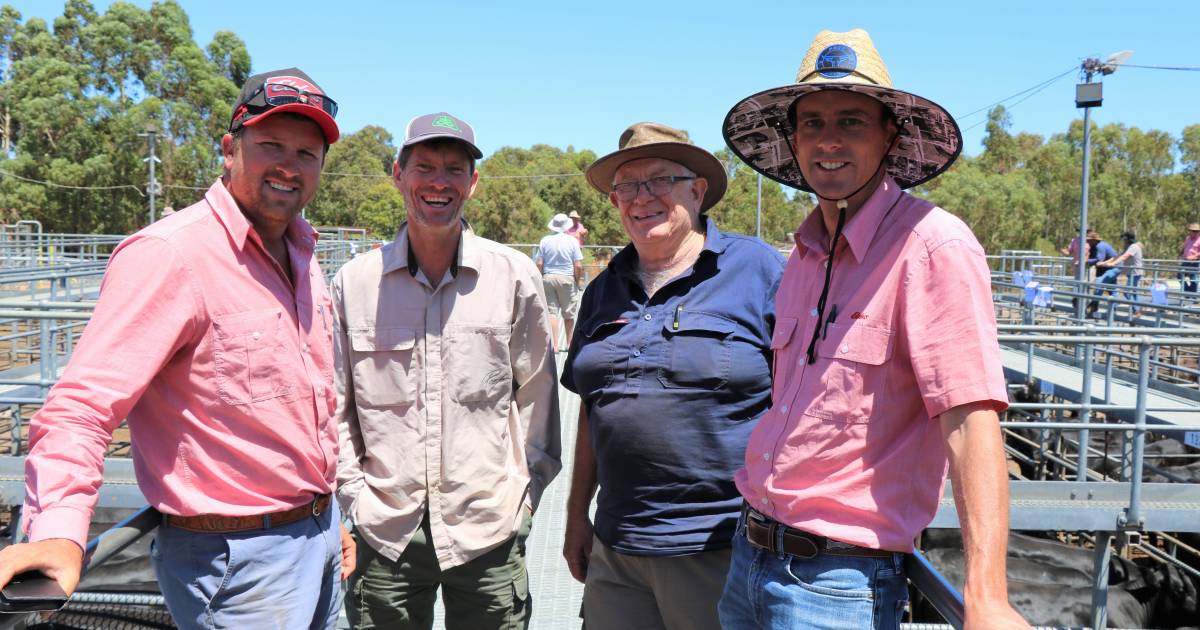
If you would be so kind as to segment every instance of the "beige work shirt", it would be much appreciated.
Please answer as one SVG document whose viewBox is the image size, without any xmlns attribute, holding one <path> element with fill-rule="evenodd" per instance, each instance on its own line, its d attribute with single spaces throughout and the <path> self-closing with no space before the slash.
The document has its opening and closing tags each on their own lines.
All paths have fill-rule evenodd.
<svg viewBox="0 0 1200 630">
<path fill-rule="evenodd" d="M 521 508 L 535 509 L 544 490 L 561 468 L 560 430 L 555 369 L 541 277 L 533 262 L 525 255 L 463 229 L 455 273 L 448 272 L 435 287 L 420 271 L 410 272 L 407 226 L 402 225 L 395 241 L 354 258 L 339 271 L 333 283 L 335 378 L 340 445 L 337 495 L 344 512 L 352 517 L 363 539 L 383 556 L 396 561 L 413 536 L 428 505 L 433 544 L 442 570 L 468 562 L 512 537 L 521 521 Z"/>
</svg>

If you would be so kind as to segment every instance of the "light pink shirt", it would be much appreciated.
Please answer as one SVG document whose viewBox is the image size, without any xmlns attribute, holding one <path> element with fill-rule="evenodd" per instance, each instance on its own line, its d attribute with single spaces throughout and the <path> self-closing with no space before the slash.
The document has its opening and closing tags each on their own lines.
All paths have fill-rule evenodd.
<svg viewBox="0 0 1200 630">
<path fill-rule="evenodd" d="M 938 416 L 951 408 L 978 401 L 993 401 L 999 410 L 1007 404 L 987 267 L 982 249 L 965 223 L 941 209 L 904 193 L 887 177 L 866 204 L 848 220 L 836 257 L 826 314 L 836 305 L 837 314 L 818 344 L 817 361 L 809 366 L 806 354 L 817 319 L 816 306 L 822 289 L 829 238 L 818 210 L 810 214 L 795 235 L 796 244 L 776 298 L 777 321 L 772 342 L 774 356 L 773 409 L 756 425 L 746 450 L 746 465 L 735 475 L 738 488 L 754 508 L 789 526 L 866 547 L 908 552 L 917 534 L 933 519 L 947 466 Z"/>
<path fill-rule="evenodd" d="M 1195 260 L 1200 259 L 1200 233 L 1190 233 L 1185 239 L 1184 243 L 1181 249 L 1181 259 L 1186 260 Z"/>
<path fill-rule="evenodd" d="M 204 200 L 155 223 L 125 240 L 112 254 L 95 311 L 63 375 L 31 422 L 25 507 L 31 541 L 65 537 L 83 545 L 101 481 L 104 451 L 119 423 L 127 418 L 139 486 L 149 503 L 168 515 L 254 515 L 292 508 L 332 491 L 337 459 L 337 428 L 331 417 L 337 399 L 332 387 L 332 352 L 330 298 L 313 254 L 317 233 L 301 219 L 293 220 L 286 235 L 295 288 L 261 241 L 220 181 L 208 189 Z"/>
</svg>

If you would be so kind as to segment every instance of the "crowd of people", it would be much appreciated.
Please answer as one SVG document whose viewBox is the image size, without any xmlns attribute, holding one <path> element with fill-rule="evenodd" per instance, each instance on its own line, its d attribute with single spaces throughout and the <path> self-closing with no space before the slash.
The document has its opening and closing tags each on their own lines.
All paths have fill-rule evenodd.
<svg viewBox="0 0 1200 630">
<path fill-rule="evenodd" d="M 761 174 L 818 197 L 817 207 L 798 226 L 790 259 L 755 238 L 723 231 L 707 213 L 728 187 L 722 163 L 679 130 L 654 121 L 634 124 L 586 172 L 587 181 L 614 206 L 629 242 L 581 292 L 584 228 L 578 215 L 554 215 L 533 259 L 473 233 L 463 211 L 478 184 L 480 151 L 471 125 L 445 111 L 412 118 L 391 171 L 408 213 L 394 240 L 345 264 L 327 289 L 313 253 L 317 234 L 299 215 L 316 191 L 325 154 L 338 139 L 337 103 L 298 68 L 254 75 L 242 88 L 221 146 L 225 169 L 201 200 L 131 236 L 113 253 L 95 311 L 64 373 L 31 423 L 24 516 L 29 542 L 0 549 L 0 584 L 22 571 L 41 570 L 71 593 L 80 580 L 85 540 L 113 430 L 127 419 L 139 486 L 162 517 L 150 554 L 174 622 L 185 628 L 333 628 L 343 606 L 354 628 L 430 628 L 439 591 L 449 628 L 527 628 L 533 608 L 525 562 L 532 517 L 561 466 L 558 384 L 581 397 L 562 555 L 572 575 L 585 584 L 582 614 L 586 628 L 898 628 L 908 598 L 902 559 L 932 518 L 949 472 L 966 550 L 965 612 L 968 628 L 1028 628 L 1006 597 L 1007 479 L 998 416 L 1008 405 L 984 252 L 967 226 L 948 212 L 903 191 L 942 174 L 962 150 L 962 134 L 944 107 L 896 88 L 866 31 L 817 34 L 794 83 L 757 93 L 735 104 L 722 125 L 730 149 Z M 1126 270 L 1141 262 L 1131 234 L 1125 254 L 1105 256 Z"/>
</svg>

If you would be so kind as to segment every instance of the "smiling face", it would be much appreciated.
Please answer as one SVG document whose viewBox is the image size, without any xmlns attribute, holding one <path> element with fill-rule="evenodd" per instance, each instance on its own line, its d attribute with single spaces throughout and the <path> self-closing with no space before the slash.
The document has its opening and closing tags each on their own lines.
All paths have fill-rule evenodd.
<svg viewBox="0 0 1200 630">
<path fill-rule="evenodd" d="M 415 229 L 453 230 L 462 217 L 464 204 L 473 195 L 479 177 L 465 146 L 455 141 L 440 143 L 423 143 L 412 146 L 403 166 L 397 161 L 393 166 L 394 183 L 403 196 L 410 226 Z"/>
<path fill-rule="evenodd" d="M 282 235 L 287 226 L 311 200 L 317 191 L 325 152 L 324 136 L 316 123 L 302 116 L 279 114 L 265 118 L 253 125 L 245 127 L 239 139 L 227 134 L 222 138 L 222 152 L 227 175 L 225 179 L 227 188 L 247 218 L 261 235 L 269 238 Z"/>
<path fill-rule="evenodd" d="M 610 203 L 619 209 L 622 226 L 641 256 L 655 258 L 676 248 L 691 231 L 700 232 L 699 209 L 707 189 L 707 182 L 703 177 L 690 180 L 675 182 L 665 194 L 656 196 L 649 193 L 644 185 L 639 187 L 636 197 L 629 201 L 620 201 L 615 193 L 610 193 Z M 695 176 L 687 168 L 675 162 L 658 158 L 644 158 L 624 163 L 614 174 L 613 184 L 644 181 L 663 176 Z"/>
<path fill-rule="evenodd" d="M 806 182 L 821 197 L 836 200 L 850 197 L 851 206 L 861 205 L 876 189 L 867 182 L 881 180 L 887 170 L 880 166 L 898 129 L 881 102 L 865 95 L 843 90 L 826 90 L 812 93 L 799 99 L 794 106 L 795 130 L 792 140 L 797 161 Z"/>
</svg>

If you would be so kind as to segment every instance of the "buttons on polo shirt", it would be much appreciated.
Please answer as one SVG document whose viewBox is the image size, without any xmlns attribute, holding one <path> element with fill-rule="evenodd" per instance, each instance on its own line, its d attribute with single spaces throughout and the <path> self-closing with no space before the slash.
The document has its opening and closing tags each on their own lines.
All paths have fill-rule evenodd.
<svg viewBox="0 0 1200 630">
<path fill-rule="evenodd" d="M 260 339 L 262 335 L 260 331 L 254 331 L 252 334 L 252 338 L 255 340 L 259 340 Z"/>
<path fill-rule="evenodd" d="M 818 309 L 816 308 L 812 308 L 810 312 L 810 316 L 815 317 L 819 316 L 818 315 Z"/>
<path fill-rule="evenodd" d="M 763 461 L 769 461 L 770 459 L 770 454 L 766 452 L 764 452 L 763 454 L 762 452 L 762 457 Z"/>
<path fill-rule="evenodd" d="M 845 354 L 849 352 L 849 345 L 842 345 L 840 349 L 841 353 Z"/>
<path fill-rule="evenodd" d="M 788 404 L 787 406 L 786 404 L 781 407 L 781 413 L 786 414 L 788 411 Z"/>
<path fill-rule="evenodd" d="M 633 354 L 634 357 L 640 357 L 641 351 L 640 349 L 635 349 L 632 354 Z"/>
<path fill-rule="evenodd" d="M 767 497 L 763 497 L 760 499 L 760 503 L 765 506 L 769 504 L 769 500 Z"/>
<path fill-rule="evenodd" d="M 647 321 L 651 321 L 652 320 L 652 316 L 650 313 L 646 313 L 643 318 Z"/>
</svg>

